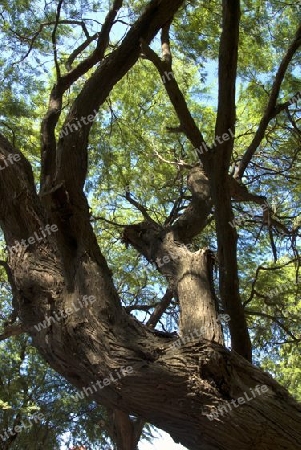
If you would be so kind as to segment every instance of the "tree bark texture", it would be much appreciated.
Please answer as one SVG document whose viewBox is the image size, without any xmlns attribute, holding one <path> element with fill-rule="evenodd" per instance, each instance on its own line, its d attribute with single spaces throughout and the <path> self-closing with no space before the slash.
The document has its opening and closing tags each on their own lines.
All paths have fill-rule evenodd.
<svg viewBox="0 0 301 450">
<path fill-rule="evenodd" d="M 251 345 L 238 287 L 236 251 L 237 235 L 228 222 L 233 220 L 228 165 L 233 147 L 233 139 L 216 149 L 216 154 L 201 156 L 201 165 L 191 168 L 187 182 L 191 195 L 190 203 L 180 218 L 173 223 L 160 225 L 146 215 L 142 223 L 125 226 L 123 239 L 154 265 L 167 280 L 168 286 L 178 300 L 181 312 L 180 329 L 182 344 L 175 349 L 176 338 L 143 325 L 124 310 L 113 282 L 112 273 L 99 247 L 90 222 L 89 206 L 83 190 L 87 169 L 87 149 L 90 126 L 56 140 L 54 136 L 63 94 L 82 73 L 82 66 L 60 78 L 51 95 L 48 112 L 42 125 L 41 190 L 37 194 L 31 167 L 26 158 L 0 134 L 0 158 L 7 158 L 8 154 L 20 155 L 20 160 L 0 172 L 0 224 L 9 247 L 38 234 L 49 224 L 56 224 L 58 231 L 27 246 L 17 246 L 9 252 L 8 259 L 15 312 L 37 348 L 51 367 L 80 389 L 85 389 L 92 398 L 114 411 L 115 436 L 122 450 L 132 450 L 137 441 L 138 430 L 127 420 L 130 414 L 168 431 L 173 438 L 191 450 L 301 450 L 301 408 L 288 393 L 267 374 L 251 364 Z M 114 85 L 137 62 L 142 44 L 147 46 L 160 29 L 164 29 L 164 53 L 168 50 L 167 25 L 183 2 L 179 0 L 153 0 L 117 49 L 103 59 L 101 50 L 84 64 L 89 68 L 99 64 L 70 109 L 65 125 L 91 113 L 104 102 Z M 220 61 L 220 98 L 216 133 L 221 134 L 235 125 L 235 86 L 239 17 L 239 1 L 224 0 Z M 213 286 L 211 253 L 206 248 L 192 253 L 187 246 L 207 225 L 212 206 L 214 205 L 220 269 L 220 291 L 222 307 L 231 316 L 230 327 L 232 342 L 232 352 L 224 348 L 221 326 L 217 320 L 219 309 Z M 188 139 L 196 147 L 204 141 L 173 78 L 165 87 Z M 263 385 L 267 385 L 267 392 L 255 396 L 238 407 L 231 402 Z M 74 309 L 84 296 L 93 297 L 96 301 Z M 38 331 L 37 326 L 48 318 L 48 323 Z M 190 334 L 194 329 L 203 330 L 199 336 Z M 160 71 L 160 62 L 150 53 Z M 96 382 L 111 380 L 100 387 Z"/>
<path fill-rule="evenodd" d="M 14 305 L 22 322 L 31 336 L 34 344 L 52 367 L 78 388 L 86 388 L 112 375 L 115 381 L 93 393 L 93 398 L 108 407 L 139 416 L 165 430 L 189 449 L 250 449 L 255 446 L 259 449 L 300 449 L 300 428 L 301 410 L 287 392 L 269 377 L 234 352 L 230 352 L 217 342 L 219 329 L 213 337 L 209 328 L 207 338 L 197 338 L 175 349 L 172 345 L 174 339 L 143 326 L 123 310 L 112 281 L 111 273 L 95 241 L 80 230 L 74 249 L 72 240 L 63 242 L 71 251 L 61 250 L 63 234 L 53 234 L 46 240 L 10 253 L 9 260 L 14 282 Z M 171 237 L 172 232 L 144 225 L 140 228 L 134 225 L 125 230 L 128 238 L 140 245 L 141 253 L 153 258 L 165 255 L 173 249 L 179 256 L 159 268 L 167 277 L 173 264 L 171 283 L 178 291 L 180 304 L 188 299 L 198 305 L 209 321 L 216 317 L 214 302 L 209 299 L 209 283 L 206 273 L 205 252 L 189 255 L 189 251 L 174 244 Z M 46 225 L 42 202 L 35 191 L 31 172 L 27 162 L 23 160 L 4 170 L 0 180 L 1 223 L 8 245 L 14 245 L 13 239 L 26 239 Z M 211 421 L 207 416 L 224 404 L 263 384 L 268 385 L 268 392 Z M 192 324 L 208 324 L 203 316 L 196 311 L 197 320 L 192 315 L 189 307 L 182 317 L 182 333 L 191 328 L 185 321 L 186 312 Z M 85 295 L 94 296 L 97 301 L 68 315 L 68 309 Z M 55 314 L 62 319 L 51 322 L 45 329 L 37 331 L 34 325 Z M 1 154 L 16 152 L 4 138 L 1 138 Z M 118 378 L 116 374 L 123 367 L 133 367 L 132 372 Z M 195 264 L 200 268 L 194 273 Z"/>
</svg>

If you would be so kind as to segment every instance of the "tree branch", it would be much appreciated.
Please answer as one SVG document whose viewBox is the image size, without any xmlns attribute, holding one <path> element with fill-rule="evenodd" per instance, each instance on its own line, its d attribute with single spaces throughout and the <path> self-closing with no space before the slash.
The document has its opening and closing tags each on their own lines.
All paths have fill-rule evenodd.
<svg viewBox="0 0 301 450">
<path fill-rule="evenodd" d="M 41 128 L 41 136 L 42 140 L 41 151 L 41 174 L 40 181 L 42 193 L 49 191 L 54 180 L 55 176 L 57 151 L 55 135 L 55 128 L 59 119 L 62 107 L 62 99 L 63 95 L 77 79 L 89 70 L 97 63 L 102 60 L 109 40 L 109 34 L 113 25 L 115 17 L 122 5 L 122 0 L 115 0 L 113 5 L 106 18 L 98 37 L 97 47 L 92 54 L 71 71 L 64 75 L 59 77 L 57 83 L 52 89 L 49 102 L 48 110 L 43 120 Z"/>
<path fill-rule="evenodd" d="M 68 59 L 65 65 L 67 70 L 70 71 L 71 71 L 72 65 L 74 61 L 80 53 L 82 53 L 92 42 L 98 38 L 99 34 L 100 33 L 95 33 L 94 35 L 90 36 L 88 36 L 85 42 L 84 42 L 75 49 L 68 58 Z"/>
<path fill-rule="evenodd" d="M 66 120 L 65 124 L 78 123 L 79 118 L 85 119 L 96 112 L 103 103 L 114 86 L 138 60 L 140 52 L 139 38 L 143 38 L 146 42 L 150 42 L 159 30 L 173 16 L 184 0 L 151 0 L 145 11 L 129 31 L 119 47 L 105 59 L 89 79 L 76 99 Z M 86 176 L 87 166 L 87 148 L 89 132 L 93 121 L 89 121 L 86 125 L 77 127 L 78 129 L 61 138 L 58 143 L 55 162 L 56 166 L 56 174 L 54 178 L 59 183 L 64 182 L 72 205 L 83 204 L 82 191 Z M 76 74 L 78 68 L 61 78 L 64 90 Z M 102 41 L 108 34 L 104 33 L 100 37 Z M 46 154 L 52 153 L 50 149 Z M 91 65 L 86 59 L 86 64 Z M 109 20 L 108 29 L 111 22 Z"/>
<path fill-rule="evenodd" d="M 172 299 L 174 295 L 173 291 L 171 289 L 167 289 L 165 294 L 162 299 L 160 303 L 157 304 L 151 316 L 147 322 L 146 325 L 152 328 L 156 328 L 155 327 L 170 304 Z"/>
<path fill-rule="evenodd" d="M 291 337 L 295 343 L 298 342 L 300 342 L 301 339 L 296 338 L 286 326 L 276 317 L 269 314 L 258 311 L 248 310 L 247 310 L 244 312 L 248 315 L 257 316 L 267 318 L 271 320 L 275 323 L 281 328 L 285 331 L 285 333 Z"/>
<path fill-rule="evenodd" d="M 301 24 L 296 32 L 295 37 L 287 52 L 282 60 L 277 72 L 272 88 L 267 106 L 254 137 L 250 145 L 247 149 L 238 165 L 234 178 L 241 179 L 247 167 L 258 147 L 263 139 L 269 123 L 277 114 L 288 107 L 290 103 L 289 102 L 281 105 L 276 104 L 280 89 L 288 67 L 294 55 L 300 46 L 301 44 Z"/>
<path fill-rule="evenodd" d="M 171 102 L 179 119 L 180 124 L 178 129 L 185 133 L 185 134 L 195 149 L 201 148 L 206 143 L 189 110 L 186 102 L 172 71 L 171 62 L 170 49 L 168 52 L 169 46 L 166 42 L 166 38 L 161 37 L 164 43 L 163 48 L 163 61 L 142 39 L 141 42 L 142 57 L 143 56 L 152 62 L 157 69 L 164 83 L 164 86 Z M 199 157 L 206 168 L 206 162 L 208 158 L 208 153 L 203 153 Z M 164 35 L 167 34 L 165 30 Z"/>
<path fill-rule="evenodd" d="M 277 229 L 280 230 L 288 235 L 291 233 L 288 228 L 276 219 L 273 217 L 274 213 L 272 209 L 268 204 L 266 196 L 260 196 L 249 192 L 246 186 L 241 183 L 236 179 L 230 176 L 228 179 L 229 181 L 231 197 L 237 201 L 253 202 L 259 205 L 264 206 L 263 213 L 263 218 L 264 224 L 268 225 L 269 227 L 273 226 Z"/>
<path fill-rule="evenodd" d="M 230 224 L 233 219 L 228 171 L 233 149 L 234 141 L 233 136 L 231 139 L 221 143 L 214 154 L 212 161 L 212 166 L 209 178 L 212 198 L 215 209 L 215 220 L 218 245 L 219 275 L 220 294 L 225 312 L 231 316 L 229 327 L 231 335 L 232 349 L 250 361 L 252 357 L 252 348 L 245 316 L 239 292 L 239 286 L 237 256 L 237 232 Z M 234 132 L 235 120 L 235 88 L 237 68 L 240 15 L 240 0 L 223 0 L 223 28 L 221 36 L 219 54 L 219 68 L 218 72 L 219 80 L 218 109 L 215 128 L 216 136 L 220 136 L 230 129 Z"/>
<path fill-rule="evenodd" d="M 142 214 L 145 219 L 151 223 L 156 223 L 149 215 L 146 208 L 142 205 L 132 198 L 129 191 L 126 191 L 126 200 L 138 209 Z"/>
<path fill-rule="evenodd" d="M 55 65 L 57 78 L 57 82 L 59 82 L 61 75 L 60 67 L 57 56 L 56 34 L 57 29 L 60 18 L 61 9 L 63 2 L 63 0 L 59 0 L 56 13 L 56 18 L 52 34 L 52 40 L 54 59 Z"/>
</svg>

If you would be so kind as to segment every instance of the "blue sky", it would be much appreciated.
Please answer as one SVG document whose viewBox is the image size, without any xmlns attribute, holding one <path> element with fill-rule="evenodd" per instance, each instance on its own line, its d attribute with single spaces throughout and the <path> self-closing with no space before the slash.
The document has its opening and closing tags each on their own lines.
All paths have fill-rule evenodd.
<svg viewBox="0 0 301 450">
<path fill-rule="evenodd" d="M 144 441 L 140 442 L 138 446 L 139 450 L 155 450 L 153 449 L 160 450 L 186 450 L 186 448 L 179 444 L 176 444 L 170 436 L 170 435 L 166 433 L 161 430 L 158 430 L 157 434 L 157 438 L 154 439 L 152 444 Z"/>
</svg>

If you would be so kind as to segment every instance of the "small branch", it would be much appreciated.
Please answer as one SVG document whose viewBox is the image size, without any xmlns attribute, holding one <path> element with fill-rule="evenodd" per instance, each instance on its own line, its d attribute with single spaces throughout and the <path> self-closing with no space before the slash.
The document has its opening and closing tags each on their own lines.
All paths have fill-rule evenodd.
<svg viewBox="0 0 301 450">
<path fill-rule="evenodd" d="M 274 240 L 272 230 L 270 225 L 268 230 L 270 241 L 272 251 L 274 259 L 275 264 L 276 263 L 278 258 L 277 257 L 277 250 Z"/>
<path fill-rule="evenodd" d="M 260 270 L 269 271 L 271 271 L 278 270 L 291 264 L 298 261 L 298 260 L 299 259 L 295 258 L 293 259 L 280 265 L 271 267 L 258 266 L 255 273 L 255 277 L 252 282 L 252 285 L 250 297 L 246 300 L 243 304 L 244 307 L 251 302 L 256 292 L 255 290 L 255 286 L 258 279 Z M 266 298 L 266 296 L 263 296 L 257 293 L 258 297 Z"/>
<path fill-rule="evenodd" d="M 181 188 L 180 196 L 178 197 L 174 203 L 169 215 L 165 220 L 164 222 L 164 226 L 169 226 L 179 217 L 179 213 L 181 209 L 181 204 L 182 202 L 185 198 L 183 191 L 183 188 Z M 193 199 L 192 198 L 191 196 L 189 200 Z"/>
<path fill-rule="evenodd" d="M 146 208 L 131 197 L 131 195 L 129 191 L 127 191 L 125 196 L 127 201 L 137 208 L 142 214 L 146 220 L 152 223 L 156 223 L 149 215 Z"/>
<path fill-rule="evenodd" d="M 119 224 L 115 222 L 100 216 L 92 216 L 91 221 L 92 222 L 100 220 L 105 222 L 111 225 L 123 228 L 127 226 L 127 224 Z"/>
<path fill-rule="evenodd" d="M 57 56 L 56 34 L 60 17 L 61 9 L 63 1 L 64 0 L 59 0 L 59 2 L 57 8 L 55 24 L 53 30 L 52 35 L 52 39 L 54 58 L 56 70 L 57 80 L 58 82 L 61 77 L 61 73 L 59 64 Z"/>
<path fill-rule="evenodd" d="M 155 327 L 170 304 L 174 296 L 174 294 L 172 290 L 171 289 L 167 289 L 165 294 L 162 299 L 160 303 L 157 304 L 154 311 L 149 319 L 146 324 L 148 326 L 152 328 L 156 328 Z"/>
<path fill-rule="evenodd" d="M 291 233 L 288 228 L 276 219 L 272 217 L 274 212 L 268 204 L 265 196 L 259 196 L 255 194 L 250 193 L 245 185 L 241 183 L 236 179 L 230 176 L 229 175 L 228 181 L 229 179 L 230 193 L 232 198 L 237 201 L 252 202 L 265 207 L 263 210 L 263 217 L 264 223 L 270 227 L 273 226 L 278 230 L 279 229 L 288 235 Z M 274 255 L 275 257 L 275 249 L 273 249 Z"/>
<path fill-rule="evenodd" d="M 153 308 L 157 307 L 160 303 L 156 303 L 152 305 L 145 305 L 137 304 L 126 306 L 125 309 L 127 313 L 131 313 L 133 311 L 138 311 L 149 312 L 150 309 Z"/>
<path fill-rule="evenodd" d="M 3 121 L 0 122 L 0 123 L 11 131 L 12 135 L 12 144 L 15 148 L 16 139 L 16 135 L 14 129 L 9 126 L 8 124 Z"/>
<path fill-rule="evenodd" d="M 81 62 L 71 71 L 67 74 L 62 77 L 62 83 L 65 91 L 69 89 L 72 84 L 79 78 L 89 70 L 96 64 L 104 58 L 105 51 L 108 45 L 109 41 L 109 35 L 115 20 L 117 14 L 119 10 L 122 6 L 123 0 L 115 0 L 113 5 L 106 17 L 103 25 L 100 31 L 97 36 L 98 37 L 97 46 L 91 55 Z"/>
<path fill-rule="evenodd" d="M 55 21 L 51 21 L 43 23 L 40 24 L 39 28 L 34 34 L 32 38 L 28 38 L 27 36 L 23 36 L 17 33 L 17 32 L 10 28 L 10 31 L 14 34 L 22 41 L 28 41 L 29 43 L 29 48 L 25 55 L 19 60 L 11 64 L 13 65 L 17 65 L 19 64 L 27 58 L 31 52 L 35 43 L 35 42 L 44 28 L 48 26 L 57 24 L 58 25 L 62 24 L 79 25 L 82 27 L 83 31 L 87 38 L 87 39 L 90 37 L 85 24 L 84 21 L 81 21 L 65 19 L 63 20 Z"/>
<path fill-rule="evenodd" d="M 0 260 L 0 266 L 3 266 L 7 274 L 7 275 L 9 279 L 12 275 L 10 268 L 7 262 L 3 260 Z"/>
<path fill-rule="evenodd" d="M 14 283 L 14 279 L 10 268 L 7 262 L 2 260 L 0 260 L 0 266 L 2 266 L 6 272 L 9 284 L 10 284 L 12 291 L 13 298 L 12 300 L 12 304 L 15 305 L 18 303 L 15 300 L 15 296 L 16 292 Z M 9 324 L 11 325 L 16 322 L 17 317 L 17 313 L 15 309 L 14 309 L 9 320 Z"/>
<path fill-rule="evenodd" d="M 278 270 L 288 265 L 298 261 L 297 258 L 295 258 L 293 259 L 288 261 L 288 262 L 281 264 L 277 266 L 272 267 L 268 267 L 260 266 L 259 269 L 262 270 L 271 271 Z"/>
<path fill-rule="evenodd" d="M 235 178 L 240 179 L 242 178 L 245 171 L 253 156 L 264 137 L 270 121 L 281 111 L 285 109 L 284 105 L 276 105 L 277 99 L 279 95 L 280 89 L 288 67 L 294 55 L 300 46 L 301 44 L 301 24 L 297 31 L 294 39 L 286 54 L 281 62 L 274 81 L 267 106 L 253 140 L 243 156 L 238 166 L 235 174 Z"/>
<path fill-rule="evenodd" d="M 285 325 L 283 325 L 279 319 L 273 316 L 262 312 L 256 311 L 247 310 L 244 312 L 248 315 L 251 315 L 258 316 L 270 319 L 286 332 L 286 334 L 290 336 L 294 341 L 294 342 L 298 342 L 300 340 L 296 338 Z"/>
<path fill-rule="evenodd" d="M 142 54 L 147 59 L 152 62 L 157 69 L 164 83 L 166 91 L 178 117 L 180 123 L 179 127 L 185 134 L 192 144 L 196 149 L 200 147 L 204 144 L 206 145 L 204 139 L 191 114 L 189 110 L 183 94 L 180 89 L 173 73 L 171 70 L 171 63 L 169 62 L 162 61 L 156 53 L 145 43 L 143 39 L 140 38 Z M 203 160 L 207 159 L 207 153 L 203 153 L 200 157 Z"/>
<path fill-rule="evenodd" d="M 288 108 L 287 107 L 286 112 L 288 117 L 293 127 L 293 128 L 297 134 L 298 135 L 301 137 L 301 130 L 298 128 L 297 123 L 292 116 Z"/>
<path fill-rule="evenodd" d="M 193 165 L 185 163 L 183 160 L 174 161 L 170 161 L 162 157 L 158 152 L 158 151 L 153 148 L 154 155 L 155 154 L 158 158 L 158 159 L 170 165 L 174 165 L 178 167 L 181 167 L 191 169 L 194 167 Z"/>
<path fill-rule="evenodd" d="M 184 129 L 180 126 L 175 127 L 167 126 L 166 125 L 166 130 L 170 133 L 183 133 L 184 131 Z"/>
<path fill-rule="evenodd" d="M 80 53 L 81 53 L 95 40 L 96 40 L 99 34 L 100 33 L 96 33 L 92 36 L 89 36 L 85 42 L 84 42 L 73 51 L 69 57 L 65 65 L 66 68 L 69 72 L 71 69 L 72 65 L 74 61 Z"/>
</svg>

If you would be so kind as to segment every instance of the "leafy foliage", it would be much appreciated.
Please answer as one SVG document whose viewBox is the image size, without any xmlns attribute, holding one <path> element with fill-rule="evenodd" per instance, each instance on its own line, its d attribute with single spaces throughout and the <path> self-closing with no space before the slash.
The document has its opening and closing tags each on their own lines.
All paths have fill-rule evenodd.
<svg viewBox="0 0 301 450">
<path fill-rule="evenodd" d="M 150 216 L 162 224 L 176 205 L 179 213 L 188 204 L 189 196 L 186 180 L 188 169 L 178 162 L 194 165 L 197 160 L 194 150 L 182 134 L 166 131 L 179 123 L 164 89 L 164 84 L 152 64 L 142 57 L 132 70 L 117 84 L 95 119 L 89 142 L 89 170 L 85 186 L 91 209 L 91 219 L 102 250 L 114 272 L 115 283 L 125 306 L 135 313 L 135 307 L 150 306 L 136 315 L 145 322 L 166 290 L 166 282 L 160 274 L 132 249 L 126 247 L 122 238 L 122 225 L 140 222 L 144 217 L 126 198 L 126 192 L 147 209 Z M 268 229 L 262 222 L 262 208 L 241 202 L 233 205 L 238 220 L 240 287 L 247 314 L 257 363 L 270 372 L 297 398 L 301 400 L 300 315 L 301 310 L 298 241 L 300 234 L 300 160 L 301 142 L 300 101 L 290 105 L 271 121 L 266 136 L 244 175 L 244 182 L 253 193 L 266 196 L 274 211 L 274 217 L 293 233 L 287 236 L 274 227 Z M 0 16 L 0 43 L 3 50 L 0 60 L 1 89 L 0 94 L 0 131 L 14 142 L 25 154 L 33 165 L 37 180 L 39 167 L 39 135 L 41 118 L 46 110 L 47 97 L 54 80 L 52 34 L 57 4 L 16 0 L 10 3 L 3 1 Z M 12 446 L 12 450 L 32 448 L 33 442 L 43 443 L 43 449 L 56 449 L 64 439 L 89 443 L 91 449 L 109 442 L 106 411 L 87 400 L 75 405 L 72 401 L 73 388 L 45 365 L 24 336 L 1 344 L 0 400 L 2 429 L 7 429 L 36 410 L 42 412 L 45 419 L 27 431 L 20 433 Z M 236 144 L 232 162 L 233 170 L 251 141 L 264 111 L 275 74 L 292 38 L 301 16 L 299 2 L 243 0 L 238 73 Z M 213 141 L 216 110 L 216 65 L 221 24 L 220 2 L 195 0 L 187 3 L 172 26 L 173 70 L 191 111 L 208 142 Z M 68 23 L 59 25 L 57 33 L 57 47 L 63 74 L 67 71 L 65 64 L 71 52 L 84 38 L 84 28 L 70 21 L 84 22 L 90 36 L 97 31 L 112 2 L 83 2 L 74 0 L 62 5 L 62 16 Z M 110 43 L 112 49 L 148 2 L 137 1 L 125 2 L 116 22 L 116 33 Z M 280 102 L 289 101 L 300 88 L 300 50 L 290 65 L 280 92 Z M 12 311 L 9 306 L 11 296 L 4 270 L 1 266 L 1 318 L 5 321 Z M 178 306 L 175 299 L 162 317 L 158 327 L 172 331 L 177 328 Z M 195 239 L 195 249 L 207 246 L 215 250 L 217 246 L 213 224 L 210 223 L 203 234 Z M 70 90 L 64 100 L 61 127 L 70 103 L 93 70 L 80 79 Z M 81 61 L 93 48 L 92 42 L 78 57 Z M 152 47 L 158 51 L 159 43 L 155 40 Z M 146 427 L 144 436 L 149 437 L 150 430 Z M 269 296 L 276 287 L 279 291 Z"/>
</svg>

